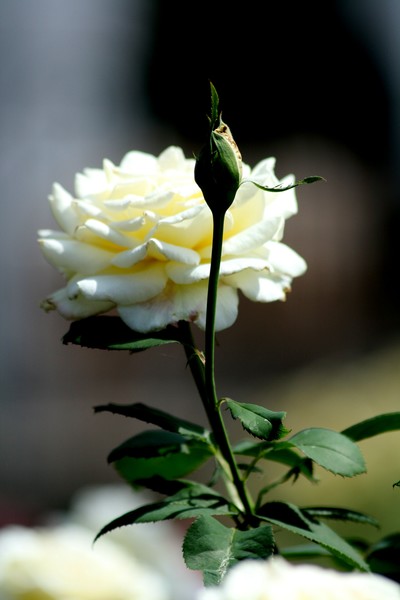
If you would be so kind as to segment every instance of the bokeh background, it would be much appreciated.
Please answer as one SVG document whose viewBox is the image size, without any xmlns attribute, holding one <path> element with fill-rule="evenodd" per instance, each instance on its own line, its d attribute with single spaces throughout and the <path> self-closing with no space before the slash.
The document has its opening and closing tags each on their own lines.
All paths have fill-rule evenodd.
<svg viewBox="0 0 400 600">
<path fill-rule="evenodd" d="M 306 426 L 346 427 L 363 418 L 400 408 L 399 278 L 398 269 L 400 118 L 400 6 L 397 0 L 347 0 L 257 2 L 249 0 L 239 9 L 222 0 L 196 2 L 144 0 L 2 0 L 0 7 L 0 218 L 1 319 L 0 342 L 1 412 L 0 423 L 0 523 L 33 523 L 46 510 L 67 506 L 72 495 L 84 485 L 118 481 L 105 459 L 109 450 L 142 426 L 110 415 L 93 415 L 92 406 L 107 402 L 144 402 L 205 422 L 180 349 L 156 350 L 136 356 L 87 350 L 61 345 L 69 325 L 56 314 L 45 315 L 39 308 L 40 301 L 63 283 L 59 275 L 43 261 L 36 241 L 38 228 L 54 227 L 46 199 L 55 180 L 72 192 L 74 174 L 86 166 L 100 167 L 104 156 L 117 163 L 128 150 L 137 149 L 158 154 L 169 144 L 181 145 L 189 157 L 200 149 L 205 131 L 210 79 L 219 91 L 225 121 L 230 125 L 246 162 L 252 164 L 269 155 L 277 157 L 277 175 L 322 175 L 328 182 L 298 189 L 299 214 L 287 223 L 285 241 L 307 259 L 308 273 L 296 282 L 286 303 L 256 306 L 242 299 L 238 324 L 219 335 L 217 362 L 219 392 L 243 401 L 259 402 L 272 409 L 288 411 L 287 425 L 296 431 Z M 383 533 L 399 529 L 400 491 L 391 485 L 400 479 L 400 434 L 392 433 L 363 444 L 370 474 L 348 482 L 325 474 L 320 486 L 285 486 L 278 494 L 283 499 L 315 504 L 334 503 L 371 512 L 381 519 Z M 242 433 L 232 427 L 234 437 Z"/>
</svg>

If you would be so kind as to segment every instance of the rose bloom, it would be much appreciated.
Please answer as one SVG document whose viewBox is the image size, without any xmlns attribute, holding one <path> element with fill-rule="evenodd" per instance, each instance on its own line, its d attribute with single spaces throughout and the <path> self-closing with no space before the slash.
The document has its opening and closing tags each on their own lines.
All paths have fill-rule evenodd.
<svg viewBox="0 0 400 600">
<path fill-rule="evenodd" d="M 291 564 L 280 557 L 275 557 L 266 561 L 248 560 L 242 562 L 233 567 L 219 587 L 210 587 L 200 592 L 197 596 L 197 600 L 400 600 L 400 586 L 396 583 L 379 575 L 363 573 L 345 573 L 327 569 L 312 565 L 295 565 Z"/>
<path fill-rule="evenodd" d="M 194 159 L 187 159 L 179 147 L 169 147 L 158 157 L 136 151 L 129 152 L 118 167 L 106 159 L 102 169 L 86 169 L 75 177 L 75 198 L 58 184 L 54 185 L 50 203 L 54 217 L 62 231 L 45 230 L 39 231 L 41 248 L 47 260 L 62 272 L 67 280 L 66 286 L 50 296 L 42 305 L 46 310 L 57 309 L 66 319 L 79 319 L 116 309 L 125 323 L 134 330 L 145 333 L 184 320 L 196 323 L 201 329 L 205 327 L 207 290 L 212 246 L 212 215 L 194 178 Z M 279 181 L 274 174 L 274 158 L 261 161 L 253 170 L 243 164 L 243 181 L 231 207 L 226 214 L 216 318 L 216 331 L 232 326 L 238 314 L 238 290 L 253 301 L 267 302 L 285 299 L 293 278 L 302 274 L 306 270 L 305 260 L 281 242 L 285 220 L 298 211 L 294 189 L 278 193 L 262 191 L 246 179 L 251 179 L 269 187 L 293 183 L 293 177 L 289 176 Z"/>
</svg>

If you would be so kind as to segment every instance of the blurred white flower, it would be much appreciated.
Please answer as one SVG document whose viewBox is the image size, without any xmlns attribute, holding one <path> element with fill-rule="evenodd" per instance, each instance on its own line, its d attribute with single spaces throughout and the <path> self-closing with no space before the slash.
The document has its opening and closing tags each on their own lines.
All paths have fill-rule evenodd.
<svg viewBox="0 0 400 600">
<path fill-rule="evenodd" d="M 201 576 L 197 573 L 186 568 L 182 555 L 181 545 L 184 532 L 179 529 L 176 521 L 165 521 L 156 523 L 142 524 L 116 529 L 98 540 L 94 547 L 100 546 L 106 541 L 112 541 L 127 552 L 135 561 L 139 561 L 150 569 L 154 570 L 163 577 L 165 588 L 169 590 L 169 597 L 174 600 L 186 600 L 194 596 L 194 590 L 201 585 Z M 102 527 L 115 518 L 142 505 L 155 500 L 142 492 L 134 492 L 126 485 L 115 485 L 111 484 L 95 487 L 89 487 L 81 489 L 74 498 L 68 518 L 70 522 L 76 523 L 90 529 L 94 537 Z"/>
<path fill-rule="evenodd" d="M 158 157 L 135 151 L 128 153 L 118 167 L 106 159 L 102 169 L 86 169 L 75 177 L 75 198 L 59 185 L 55 183 L 50 200 L 53 215 L 62 231 L 45 230 L 39 231 L 41 248 L 47 260 L 62 272 L 68 285 L 50 296 L 43 304 L 45 310 L 56 309 L 67 319 L 78 319 L 117 309 L 121 317 L 132 329 L 143 332 L 159 329 L 183 319 L 205 328 L 206 298 L 210 266 L 212 231 L 212 215 L 194 178 L 194 159 L 186 159 L 180 147 L 169 147 Z M 281 242 L 286 219 L 298 211 L 294 189 L 280 193 L 264 192 L 248 181 L 241 185 L 226 218 L 216 321 L 216 329 L 221 330 L 232 325 L 238 314 L 238 290 L 253 301 L 267 302 L 284 299 L 293 278 L 302 274 L 306 270 L 305 260 Z M 288 185 L 294 182 L 291 175 L 279 181 L 274 174 L 275 159 L 262 160 L 252 171 L 247 165 L 243 165 L 243 177 L 271 187 L 280 183 Z"/>
<path fill-rule="evenodd" d="M 80 493 L 70 513 L 53 516 L 46 526 L 35 528 L 9 526 L 0 531 L 0 600 L 188 600 L 195 597 L 199 584 L 196 574 L 189 573 L 184 566 L 180 548 L 181 542 L 171 524 L 142 525 L 122 529 L 102 537 L 93 546 L 93 541 L 100 528 L 113 518 L 149 500 L 137 497 L 125 486 L 105 486 L 100 488 L 88 489 Z"/>
<path fill-rule="evenodd" d="M 46 599 L 53 600 L 168 600 L 169 594 L 160 575 L 140 564 L 113 542 L 108 541 L 93 548 L 93 534 L 85 528 L 70 524 L 50 528 L 30 529 L 11 525 L 0 533 L 0 597 L 4 600 Z"/>
<path fill-rule="evenodd" d="M 295 565 L 291 564 L 280 557 L 275 557 L 266 561 L 247 560 L 235 565 L 219 587 L 211 587 L 201 591 L 197 596 L 197 600 L 400 600 L 400 586 L 396 583 L 379 575 L 362 573 L 347 573 L 326 569 L 313 565 Z"/>
</svg>

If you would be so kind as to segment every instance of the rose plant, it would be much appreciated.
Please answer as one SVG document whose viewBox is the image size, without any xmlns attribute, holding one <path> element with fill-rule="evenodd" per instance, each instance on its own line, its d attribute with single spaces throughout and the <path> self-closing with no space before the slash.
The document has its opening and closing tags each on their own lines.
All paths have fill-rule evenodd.
<svg viewBox="0 0 400 600">
<path fill-rule="evenodd" d="M 291 552 L 280 545 L 277 531 L 282 530 L 303 536 L 313 546 L 312 556 L 328 555 L 345 569 L 371 570 L 371 549 L 353 545 L 324 522 L 337 519 L 375 525 L 373 517 L 341 507 L 302 507 L 282 501 L 268 501 L 268 492 L 281 483 L 302 477 L 314 482 L 314 464 L 347 478 L 367 470 L 357 441 L 400 427 L 400 413 L 384 415 L 353 425 L 342 432 L 312 427 L 292 434 L 284 426 L 285 411 L 270 411 L 266 407 L 218 396 L 214 373 L 215 332 L 234 324 L 238 310 L 238 291 L 254 301 L 267 302 L 284 299 L 293 279 L 306 271 L 305 260 L 282 242 L 285 220 L 297 212 L 295 186 L 316 182 L 321 177 L 309 177 L 296 182 L 292 176 L 279 181 L 274 174 L 274 159 L 263 160 L 253 170 L 244 163 L 228 126 L 222 121 L 216 89 L 212 86 L 208 138 L 196 161 L 185 158 L 181 149 L 171 146 L 157 157 L 138 152 L 129 152 L 118 167 L 105 160 L 102 170 L 87 169 L 76 178 L 76 199 L 56 184 L 50 199 L 54 217 L 63 231 L 41 231 L 40 244 L 46 258 L 63 273 L 68 283 L 44 302 L 44 309 L 57 309 L 64 317 L 74 320 L 63 341 L 86 347 L 136 352 L 171 343 L 181 343 L 210 426 L 206 428 L 159 409 L 139 403 L 128 405 L 108 404 L 94 409 L 138 419 L 154 427 L 123 441 L 107 458 L 130 485 L 144 487 L 161 494 L 162 499 L 131 510 L 104 526 L 97 537 L 124 525 L 174 519 L 194 519 L 183 540 L 183 555 L 188 568 L 202 571 L 205 585 L 220 584 L 231 567 L 245 559 L 266 559 L 279 552 L 288 557 Z M 268 460 L 281 465 L 284 473 L 276 482 L 267 479 L 255 498 L 249 492 L 248 481 L 254 473 L 267 472 Z M 227 415 L 239 421 L 250 437 L 232 447 L 226 424 Z M 215 475 L 208 484 L 186 477 L 211 460 L 215 466 Z M 204 349 L 197 347 L 190 328 L 193 323 L 205 330 Z M 307 544 L 295 558 L 311 556 Z M 222 492 L 215 486 L 220 480 L 224 485 Z M 117 316 L 100 314 L 116 310 Z"/>
</svg>

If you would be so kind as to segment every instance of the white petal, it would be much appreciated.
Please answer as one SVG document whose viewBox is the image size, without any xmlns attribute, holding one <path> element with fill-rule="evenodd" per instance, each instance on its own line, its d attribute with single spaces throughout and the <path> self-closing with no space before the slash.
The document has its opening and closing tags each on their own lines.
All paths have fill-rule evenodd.
<svg viewBox="0 0 400 600">
<path fill-rule="evenodd" d="M 43 253 L 47 260 L 56 267 L 85 275 L 93 274 L 108 267 L 115 254 L 97 247 L 82 243 L 78 241 L 69 239 L 41 239 L 39 241 Z"/>
<path fill-rule="evenodd" d="M 207 294 L 207 282 L 183 286 L 168 285 L 163 292 L 149 301 L 129 306 L 117 307 L 121 318 L 134 330 L 144 332 L 161 329 L 170 324 L 174 324 L 181 320 L 192 322 L 201 328 L 205 329 Z M 232 325 L 237 318 L 238 308 L 238 296 L 235 289 L 222 285 L 219 287 L 216 317 L 216 330 L 222 330 Z"/>
<path fill-rule="evenodd" d="M 114 265 L 123 268 L 129 268 L 146 257 L 146 256 L 164 261 L 178 261 L 180 263 L 195 265 L 199 263 L 200 259 L 198 253 L 193 250 L 164 242 L 153 238 L 134 249 L 122 252 L 116 255 L 112 261 Z"/>
<path fill-rule="evenodd" d="M 184 221 L 193 219 L 206 208 L 204 205 L 198 205 L 182 211 L 174 215 L 168 217 L 164 217 L 160 218 L 159 224 L 164 225 L 168 224 L 169 225 L 183 222 Z"/>
<path fill-rule="evenodd" d="M 156 237 L 169 243 L 188 248 L 200 247 L 206 243 L 210 244 L 212 233 L 212 217 L 211 212 L 205 204 L 200 206 L 196 206 L 172 216 L 172 217 L 161 218 L 149 233 L 149 237 Z"/>
<path fill-rule="evenodd" d="M 179 262 L 194 265 L 199 264 L 200 258 L 197 252 L 191 249 L 164 242 L 154 238 L 151 238 L 147 243 L 149 255 L 154 258 L 159 259 L 165 259 Z"/>
<path fill-rule="evenodd" d="M 161 169 L 164 170 L 173 169 L 180 170 L 184 164 L 186 160 L 183 151 L 180 147 L 174 146 L 170 146 L 161 153 L 158 158 L 158 163 Z M 193 167 L 194 169 L 194 161 L 192 161 Z"/>
<path fill-rule="evenodd" d="M 249 180 L 253 180 L 260 184 L 265 186 L 272 187 L 278 184 L 279 182 L 274 172 L 276 161 L 275 157 L 269 157 L 259 162 L 252 170 L 248 178 Z"/>
<path fill-rule="evenodd" d="M 114 256 L 112 263 L 114 265 L 121 268 L 130 268 L 141 261 L 146 257 L 147 253 L 147 248 L 146 244 L 142 244 L 130 250 L 121 252 Z"/>
<path fill-rule="evenodd" d="M 236 320 L 238 313 L 239 298 L 236 290 L 229 286 L 226 286 L 220 283 L 218 290 L 216 317 L 215 327 L 216 331 L 221 331 L 233 325 Z M 205 330 L 205 315 L 204 320 L 200 326 Z"/>
<path fill-rule="evenodd" d="M 136 244 L 136 240 L 125 235 L 112 227 L 108 224 L 96 219 L 88 219 L 85 224 L 78 228 L 76 232 L 76 238 L 85 240 L 85 230 L 87 230 L 96 236 L 118 246 L 127 247 L 131 247 Z"/>
<path fill-rule="evenodd" d="M 142 215 L 141 217 L 133 218 L 128 220 L 120 221 L 116 221 L 112 223 L 114 228 L 121 229 L 124 231 L 138 231 L 145 225 L 145 219 Z"/>
<path fill-rule="evenodd" d="M 307 265 L 304 259 L 287 245 L 276 242 L 271 242 L 267 244 L 268 254 L 268 261 L 273 271 L 280 272 L 290 276 L 291 277 L 296 277 L 304 274 L 307 269 Z"/>
<path fill-rule="evenodd" d="M 280 225 L 282 219 L 276 218 L 266 220 L 262 221 L 252 226 L 229 238 L 225 241 L 223 243 L 222 251 L 223 255 L 239 255 L 250 251 L 264 244 L 268 241 L 272 240 Z"/>
<path fill-rule="evenodd" d="M 71 286 L 68 286 L 69 291 L 73 296 L 75 288 L 88 299 L 107 301 L 117 304 L 128 305 L 133 303 L 146 301 L 160 293 L 165 287 L 167 280 L 164 270 L 160 264 L 152 264 L 136 272 L 123 275 L 99 275 L 79 280 Z"/>
<path fill-rule="evenodd" d="M 188 284 L 209 278 L 210 268 L 210 263 L 206 263 L 193 267 L 174 262 L 170 262 L 166 267 L 166 271 L 170 279 L 179 284 Z M 222 260 L 220 267 L 220 276 L 226 276 L 249 268 L 257 270 L 261 270 L 268 267 L 268 263 L 264 258 L 250 257 L 244 257 L 240 258 L 235 258 L 226 260 Z"/>
<path fill-rule="evenodd" d="M 96 169 L 86 168 L 83 173 L 77 173 L 75 177 L 75 191 L 78 198 L 83 198 L 99 194 L 107 189 L 107 180 L 104 171 L 100 169 Z"/>
<path fill-rule="evenodd" d="M 54 293 L 42 303 L 42 308 L 47 311 L 56 310 L 65 318 L 71 320 L 84 318 L 105 312 L 110 310 L 115 306 L 112 302 L 88 300 L 82 296 L 78 295 L 71 298 L 66 287 Z"/>
<path fill-rule="evenodd" d="M 278 300 L 285 300 L 286 294 L 290 289 L 291 279 L 287 277 L 257 272 L 253 270 L 247 270 L 224 278 L 224 282 L 241 290 L 244 295 L 252 301 L 265 302 L 272 302 Z"/>
<path fill-rule="evenodd" d="M 166 272 L 168 276 L 174 283 L 183 285 L 195 283 L 203 280 L 208 279 L 210 271 L 210 263 L 201 264 L 197 266 L 184 265 L 184 264 L 171 261 L 166 266 Z"/>
<path fill-rule="evenodd" d="M 93 217 L 100 217 L 104 214 L 101 208 L 91 201 L 85 200 L 74 200 L 74 205 L 76 208 L 78 214 L 85 218 L 88 216 Z"/>
<path fill-rule="evenodd" d="M 120 170 L 131 175 L 138 175 L 142 176 L 147 175 L 155 175 L 158 171 L 158 166 L 156 157 L 150 154 L 138 151 L 131 151 L 124 156 L 120 164 Z"/>
<path fill-rule="evenodd" d="M 39 241 L 38 239 L 39 243 L 42 239 L 47 239 L 52 238 L 60 240 L 70 240 L 71 238 L 67 233 L 59 231 L 57 231 L 49 229 L 41 229 L 38 231 Z"/>
<path fill-rule="evenodd" d="M 72 236 L 79 223 L 79 217 L 74 204 L 74 199 L 60 184 L 54 183 L 52 193 L 49 197 L 50 206 L 54 217 L 59 226 L 68 234 Z"/>
<path fill-rule="evenodd" d="M 292 188 L 284 192 L 262 192 L 265 196 L 267 202 L 264 214 L 264 218 L 270 218 L 274 216 L 280 216 L 286 219 L 294 215 L 298 212 L 298 207 L 296 197 L 295 188 Z M 283 187 L 290 184 L 294 181 L 293 177 L 288 176 L 288 177 L 281 180 L 282 185 Z"/>
<path fill-rule="evenodd" d="M 157 190 L 149 194 L 144 197 L 140 197 L 136 196 L 130 198 L 131 206 L 135 207 L 140 208 L 144 207 L 153 209 L 165 207 L 170 202 L 173 197 L 173 192 L 161 190 Z"/>
</svg>

